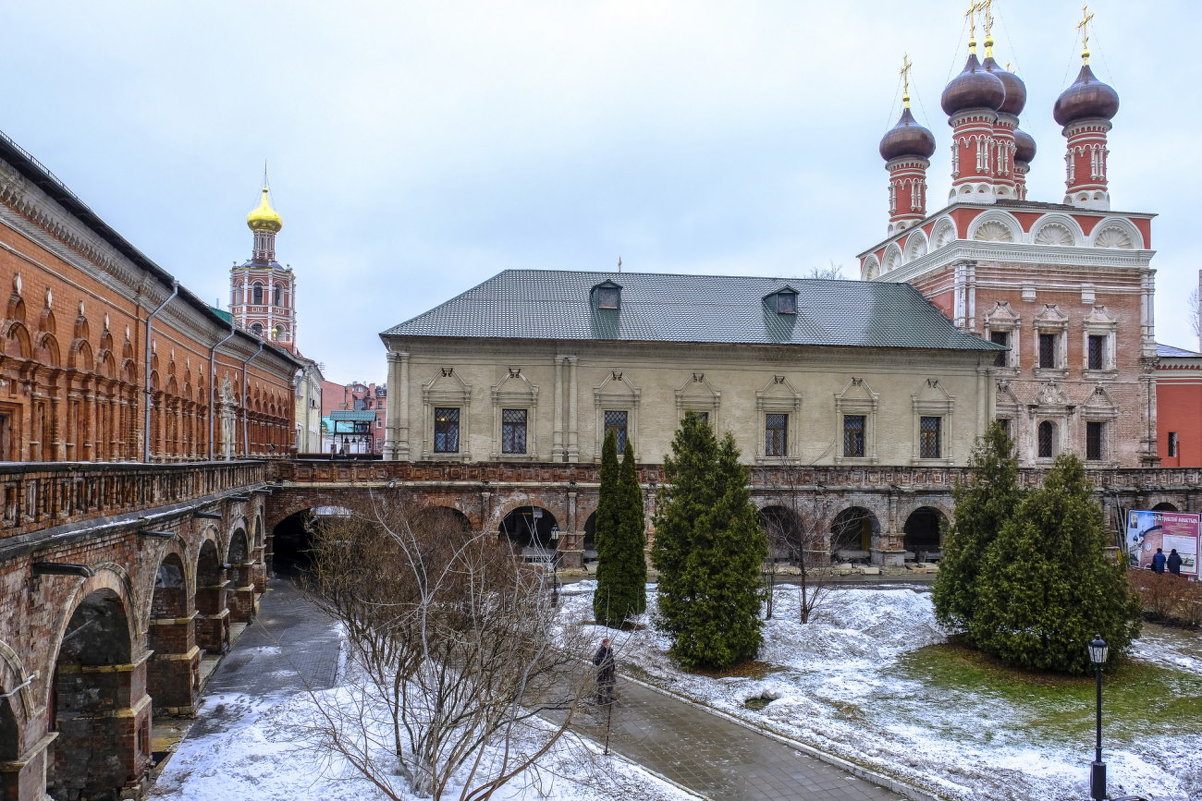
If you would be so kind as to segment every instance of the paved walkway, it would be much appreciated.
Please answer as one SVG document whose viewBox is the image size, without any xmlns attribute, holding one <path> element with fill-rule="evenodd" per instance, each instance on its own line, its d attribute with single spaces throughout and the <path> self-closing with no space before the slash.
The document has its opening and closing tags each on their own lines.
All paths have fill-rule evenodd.
<svg viewBox="0 0 1202 801">
<path fill-rule="evenodd" d="M 774 800 L 893 801 L 903 797 L 824 762 L 779 741 L 666 694 L 629 681 L 620 681 L 611 721 L 610 750 L 712 801 Z M 319 613 L 287 579 L 273 579 L 262 601 L 257 620 L 243 633 L 207 683 L 205 694 L 235 692 L 258 696 L 331 686 L 336 676 L 339 654 L 339 639 L 332 622 Z M 600 743 L 605 739 L 605 712 L 599 709 L 587 715 L 580 731 Z M 190 734 L 221 731 L 223 715 L 204 706 Z"/>
</svg>

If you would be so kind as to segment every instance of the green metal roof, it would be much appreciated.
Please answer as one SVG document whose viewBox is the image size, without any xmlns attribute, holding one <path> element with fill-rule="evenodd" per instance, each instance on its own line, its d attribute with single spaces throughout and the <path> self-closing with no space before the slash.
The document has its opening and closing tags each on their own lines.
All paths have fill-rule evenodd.
<svg viewBox="0 0 1202 801">
<path fill-rule="evenodd" d="M 910 284 L 843 280 L 541 270 L 506 270 L 472 289 L 412 319 L 382 332 L 381 337 L 503 338 L 606 341 L 772 344 L 993 351 L 1005 348 L 959 330 Z M 590 289 L 608 279 L 621 287 L 620 309 L 596 309 L 590 302 Z M 797 291 L 796 314 L 779 314 L 764 299 L 785 288 Z"/>
</svg>

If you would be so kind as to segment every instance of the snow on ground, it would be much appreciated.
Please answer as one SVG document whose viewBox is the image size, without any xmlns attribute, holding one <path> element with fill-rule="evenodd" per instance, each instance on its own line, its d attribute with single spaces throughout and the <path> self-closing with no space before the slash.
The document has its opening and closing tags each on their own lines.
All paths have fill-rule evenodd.
<svg viewBox="0 0 1202 801">
<path fill-rule="evenodd" d="M 908 588 L 842 588 L 834 590 L 807 625 L 797 622 L 797 588 L 777 587 L 773 621 L 767 621 L 760 660 L 772 666 L 765 678 L 710 678 L 682 673 L 666 656 L 669 639 L 650 628 L 616 636 L 620 668 L 648 682 L 845 759 L 868 766 L 948 798 L 972 801 L 1064 800 L 1088 798 L 1088 768 L 1093 742 L 1049 736 L 1045 727 L 1035 743 L 1028 740 L 1036 712 L 1003 697 L 977 692 L 928 691 L 921 675 L 916 675 L 900 661 L 908 652 L 947 640 L 934 618 L 929 594 Z M 1141 794 L 1157 800 L 1196 801 L 1202 797 L 1202 726 L 1190 720 L 1181 735 L 1122 742 L 1108 736 L 1104 743 L 1111 795 Z M 1154 633 L 1137 642 L 1133 657 L 1202 675 L 1202 650 Z M 591 620 L 591 597 L 596 582 L 582 582 L 565 593 L 563 615 L 573 621 Z M 775 699 L 759 712 L 746 707 L 744 702 L 753 696 Z M 648 591 L 649 617 L 655 613 L 655 592 Z"/>
<path fill-rule="evenodd" d="M 150 797 L 195 801 L 311 801 L 370 801 L 389 797 L 334 755 L 307 745 L 309 731 L 318 722 L 317 702 L 344 701 L 351 691 L 346 684 L 319 693 L 281 693 L 264 697 L 230 694 L 205 696 L 198 724 L 180 744 L 155 783 Z M 616 801 L 687 801 L 695 798 L 616 756 L 602 756 L 593 744 L 568 735 L 562 740 L 534 774 L 520 777 L 492 797 L 498 801 Z M 409 801 L 399 777 L 392 777 L 394 796 Z M 457 792 L 445 795 L 447 799 L 459 797 Z"/>
</svg>

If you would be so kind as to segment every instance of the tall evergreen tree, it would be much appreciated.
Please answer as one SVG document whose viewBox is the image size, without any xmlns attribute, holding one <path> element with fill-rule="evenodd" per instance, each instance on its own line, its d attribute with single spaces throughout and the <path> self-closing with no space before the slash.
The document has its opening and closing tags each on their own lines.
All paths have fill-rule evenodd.
<svg viewBox="0 0 1202 801">
<path fill-rule="evenodd" d="M 1139 605 L 1126 580 L 1125 567 L 1105 554 L 1107 540 L 1102 510 L 1094 499 L 1080 460 L 1069 453 L 1059 456 L 1040 487 L 1026 495 L 989 548 L 981 567 L 972 627 L 974 639 L 980 649 L 1018 667 L 1078 674 L 1091 669 L 1085 646 L 1097 632 L 1109 643 L 1112 659 L 1122 655 L 1139 632 Z"/>
<path fill-rule="evenodd" d="M 970 644 L 974 640 L 973 615 L 978 605 L 977 592 L 978 578 L 985 555 L 1004 523 L 1014 514 L 1023 494 L 1017 482 L 1018 467 L 1012 443 L 1001 423 L 994 421 L 974 447 L 969 464 L 971 471 L 968 480 L 954 487 L 955 521 L 946 534 L 943 545 L 943 559 L 933 587 L 932 597 L 937 619 L 947 628 L 963 632 Z"/>
<path fill-rule="evenodd" d="M 624 619 L 611 596 L 615 582 L 620 581 L 620 569 L 616 555 L 620 550 L 620 521 L 618 484 L 620 475 L 615 433 L 611 430 L 606 433 L 602 450 L 598 504 L 594 519 L 594 535 L 598 561 L 596 575 L 597 587 L 593 600 L 595 620 L 603 625 L 614 627 L 620 626 Z"/>
<path fill-rule="evenodd" d="M 721 669 L 755 656 L 762 641 L 759 611 L 762 598 L 760 571 L 767 552 L 767 540 L 749 497 L 747 468 L 740 464 L 738 451 L 730 434 L 719 442 L 707 422 L 695 414 L 687 414 L 674 438 L 672 455 L 665 458 L 665 486 L 660 490 L 652 558 L 659 572 L 659 627 L 674 638 L 669 654 L 687 669 L 710 668 Z"/>
<path fill-rule="evenodd" d="M 633 448 L 628 438 L 625 446 L 617 484 L 618 534 L 613 556 L 619 568 L 612 584 L 611 603 L 626 618 L 642 614 L 646 607 L 647 566 L 645 553 L 646 545 L 646 530 L 642 490 L 639 483 Z"/>
</svg>

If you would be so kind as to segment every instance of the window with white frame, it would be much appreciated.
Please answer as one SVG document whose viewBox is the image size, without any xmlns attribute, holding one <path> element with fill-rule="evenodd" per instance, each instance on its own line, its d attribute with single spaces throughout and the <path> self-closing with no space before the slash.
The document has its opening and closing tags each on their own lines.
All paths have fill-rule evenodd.
<svg viewBox="0 0 1202 801">
<path fill-rule="evenodd" d="M 452 407 L 435 407 L 434 412 L 434 453 L 458 453 L 460 449 L 460 409 Z"/>
<path fill-rule="evenodd" d="M 501 409 L 501 448 L 503 454 L 527 454 L 527 409 Z"/>
<path fill-rule="evenodd" d="M 788 421 L 789 415 L 785 413 L 765 413 L 765 455 L 771 457 L 784 457 L 788 455 Z"/>
<path fill-rule="evenodd" d="M 1106 423 L 1099 421 L 1086 421 L 1086 461 L 1099 461 L 1105 458 Z"/>
</svg>

